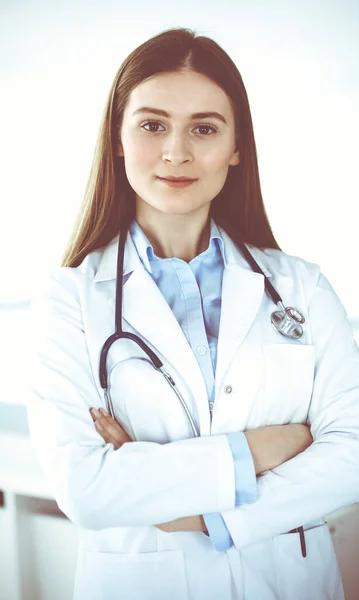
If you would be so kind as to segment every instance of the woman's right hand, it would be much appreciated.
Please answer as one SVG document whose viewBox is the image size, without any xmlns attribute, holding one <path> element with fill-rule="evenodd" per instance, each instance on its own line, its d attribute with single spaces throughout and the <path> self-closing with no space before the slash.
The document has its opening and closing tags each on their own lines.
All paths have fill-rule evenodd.
<svg viewBox="0 0 359 600">
<path fill-rule="evenodd" d="M 278 466 L 302 452 L 313 443 L 313 439 L 309 427 L 304 424 L 292 424 L 260 427 L 256 429 L 245 431 L 246 438 L 252 455 L 257 475 L 265 471 L 270 470 Z"/>
<path fill-rule="evenodd" d="M 95 427 L 106 443 L 112 443 L 115 450 L 119 449 L 125 443 L 133 441 L 124 429 L 116 420 L 112 418 L 106 410 L 102 408 L 97 409 L 91 408 L 90 411 L 91 416 L 94 422 Z"/>
</svg>

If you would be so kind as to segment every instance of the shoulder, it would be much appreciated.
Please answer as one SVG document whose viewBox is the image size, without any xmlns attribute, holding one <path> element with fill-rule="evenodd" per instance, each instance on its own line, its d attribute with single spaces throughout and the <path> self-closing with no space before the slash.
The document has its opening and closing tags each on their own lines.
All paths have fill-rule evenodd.
<svg viewBox="0 0 359 600">
<path fill-rule="evenodd" d="M 298 291 L 302 290 L 307 300 L 309 302 L 317 287 L 321 282 L 323 278 L 320 267 L 317 263 L 311 262 L 298 256 L 289 254 L 280 250 L 268 248 L 261 249 L 248 245 L 248 249 L 261 267 L 265 274 L 270 276 L 271 283 L 275 286 L 284 287 L 284 289 L 294 289 Z"/>
<path fill-rule="evenodd" d="M 321 270 L 318 264 L 304 259 L 298 256 L 286 253 L 280 250 L 268 248 L 261 249 L 248 245 L 248 248 L 258 263 L 268 271 L 274 279 L 283 278 L 291 278 L 297 281 L 299 279 L 306 285 L 314 287 L 317 285 L 321 275 Z"/>
<path fill-rule="evenodd" d="M 61 299 L 63 300 L 72 298 L 72 302 L 81 303 L 81 298 L 83 291 L 87 291 L 102 267 L 109 262 L 110 255 L 113 255 L 113 250 L 117 248 L 118 240 L 118 236 L 107 245 L 99 249 L 90 252 L 77 267 L 69 267 L 61 266 L 53 268 L 42 280 L 39 284 L 35 293 L 33 302 L 41 299 Z"/>
<path fill-rule="evenodd" d="M 246 247 L 263 271 L 266 276 L 270 277 L 272 281 L 284 278 L 298 280 L 299 277 L 309 284 L 316 284 L 320 275 L 320 268 L 318 264 L 306 260 L 298 256 L 289 254 L 281 250 L 269 248 L 260 248 L 249 243 L 245 243 Z M 219 228 L 225 248 L 226 258 L 230 265 L 232 262 L 246 265 L 246 268 L 250 268 L 246 259 L 235 242 L 222 227 Z"/>
<path fill-rule="evenodd" d="M 348 317 L 344 306 L 333 287 L 325 275 L 323 274 L 319 265 L 313 262 L 308 261 L 295 255 L 291 255 L 279 250 L 273 249 L 260 249 L 248 246 L 253 256 L 272 274 L 271 281 L 275 287 L 279 282 L 281 286 L 286 279 L 287 283 L 287 289 L 293 288 L 303 295 L 312 312 L 318 310 L 318 318 L 324 312 L 334 320 Z"/>
</svg>

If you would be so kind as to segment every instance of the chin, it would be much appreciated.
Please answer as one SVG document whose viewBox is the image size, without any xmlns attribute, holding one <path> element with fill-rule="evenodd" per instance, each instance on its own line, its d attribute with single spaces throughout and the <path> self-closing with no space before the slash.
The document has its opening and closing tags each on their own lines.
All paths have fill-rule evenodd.
<svg viewBox="0 0 359 600">
<path fill-rule="evenodd" d="M 195 212 L 196 211 L 200 210 L 204 207 L 200 206 L 193 206 L 188 205 L 186 206 L 182 206 L 177 203 L 175 203 L 165 206 L 160 206 L 156 207 L 158 211 L 162 212 L 166 214 L 179 215 L 183 215 Z"/>
<path fill-rule="evenodd" d="M 204 203 L 200 205 L 196 205 L 188 199 L 177 197 L 179 198 L 166 198 L 162 199 L 157 197 L 152 201 L 147 201 L 137 195 L 137 210 L 145 213 L 149 210 L 151 210 L 167 215 L 179 216 L 188 214 L 202 209 L 203 210 L 207 203 Z"/>
</svg>

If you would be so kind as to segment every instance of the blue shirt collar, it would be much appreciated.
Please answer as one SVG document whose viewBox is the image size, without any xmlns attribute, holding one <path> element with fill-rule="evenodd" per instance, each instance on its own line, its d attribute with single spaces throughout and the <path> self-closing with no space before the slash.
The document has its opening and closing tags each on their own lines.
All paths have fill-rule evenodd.
<svg viewBox="0 0 359 600">
<path fill-rule="evenodd" d="M 161 258 L 156 256 L 154 252 L 153 247 L 136 220 L 133 220 L 130 226 L 130 233 L 138 254 L 144 267 L 152 274 L 151 262 L 156 261 L 163 261 L 174 260 L 171 258 Z M 192 260 L 201 260 L 204 256 L 213 255 L 213 256 L 220 252 L 225 266 L 226 266 L 226 262 L 224 248 L 224 243 L 218 228 L 213 218 L 211 218 L 211 225 L 209 246 L 206 250 Z"/>
</svg>

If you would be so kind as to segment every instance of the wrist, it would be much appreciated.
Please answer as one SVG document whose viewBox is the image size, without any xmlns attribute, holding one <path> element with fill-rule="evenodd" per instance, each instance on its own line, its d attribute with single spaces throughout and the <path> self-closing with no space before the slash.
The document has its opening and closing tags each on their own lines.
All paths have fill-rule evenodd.
<svg viewBox="0 0 359 600">
<path fill-rule="evenodd" d="M 266 470 L 266 467 L 262 460 L 263 454 L 260 449 L 259 441 L 258 437 L 257 430 L 250 430 L 245 432 L 244 432 L 253 460 L 255 471 L 257 475 Z"/>
<path fill-rule="evenodd" d="M 254 464 L 256 475 L 258 475 L 266 471 L 274 468 L 280 464 L 285 460 L 282 438 L 282 430 L 283 426 L 277 425 L 265 426 L 245 432 L 249 448 L 251 452 Z"/>
<path fill-rule="evenodd" d="M 201 531 L 204 533 L 208 536 L 209 536 L 208 530 L 204 519 L 203 516 L 203 515 L 198 516 L 200 517 Z"/>
</svg>

